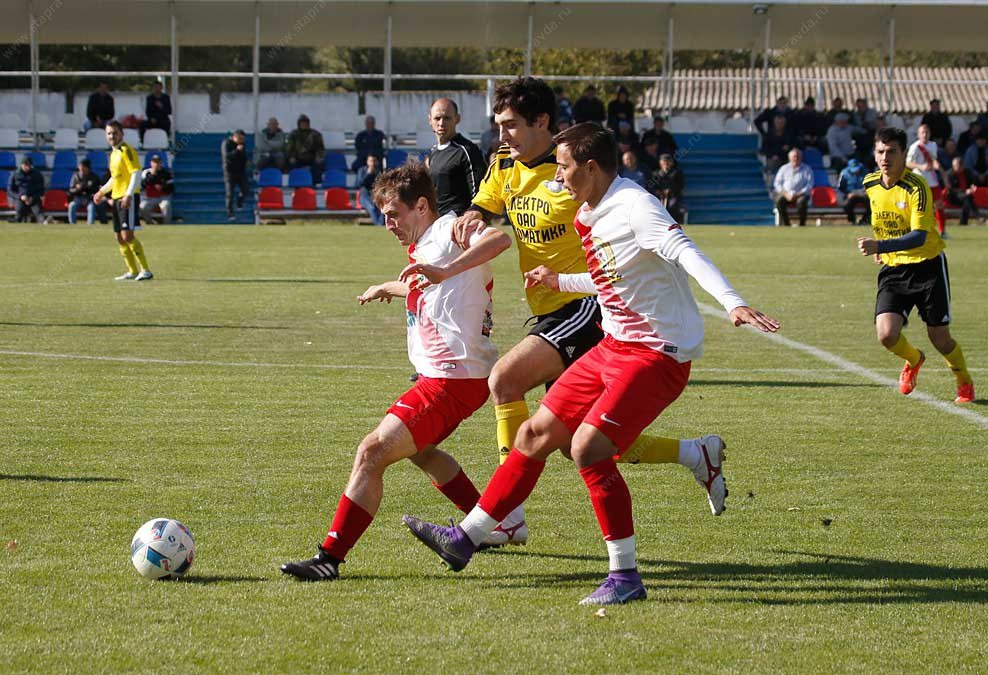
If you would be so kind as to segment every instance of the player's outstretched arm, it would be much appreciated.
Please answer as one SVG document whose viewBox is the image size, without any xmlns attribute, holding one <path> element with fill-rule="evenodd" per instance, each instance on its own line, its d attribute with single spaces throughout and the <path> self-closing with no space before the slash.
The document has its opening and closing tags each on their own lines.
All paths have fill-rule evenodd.
<svg viewBox="0 0 988 675">
<path fill-rule="evenodd" d="M 775 332 L 779 329 L 780 325 L 779 321 L 766 315 L 759 311 L 747 306 L 739 306 L 730 311 L 729 314 L 731 320 L 736 327 L 745 324 L 750 325 L 763 332 Z"/>
<path fill-rule="evenodd" d="M 455 259 L 446 265 L 435 265 L 416 263 L 406 266 L 399 275 L 399 281 L 407 283 L 417 275 L 423 276 L 432 284 L 438 284 L 447 279 L 472 268 L 488 262 L 511 246 L 511 239 L 507 234 L 497 229 L 491 228 L 475 233 L 471 238 L 471 245 L 466 249 Z M 422 283 L 417 285 L 422 288 Z"/>
<path fill-rule="evenodd" d="M 543 265 L 541 265 L 525 273 L 525 288 L 530 288 L 540 285 L 547 287 L 554 291 L 584 293 L 591 295 L 597 295 L 598 293 L 589 272 L 576 274 L 560 274 Z"/>
<path fill-rule="evenodd" d="M 409 292 L 409 285 L 400 281 L 390 281 L 380 284 L 371 286 L 363 293 L 357 297 L 358 302 L 362 305 L 375 300 L 390 302 L 393 297 L 406 297 Z"/>
</svg>

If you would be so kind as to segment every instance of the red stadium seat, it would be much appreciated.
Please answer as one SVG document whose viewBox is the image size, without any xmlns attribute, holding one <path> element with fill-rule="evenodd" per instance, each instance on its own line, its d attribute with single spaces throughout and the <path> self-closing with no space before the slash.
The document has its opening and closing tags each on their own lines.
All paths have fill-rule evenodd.
<svg viewBox="0 0 988 675">
<path fill-rule="evenodd" d="M 294 191 L 292 199 L 292 210 L 315 211 L 317 208 L 315 191 L 311 188 L 306 188 L 298 188 Z"/>
<path fill-rule="evenodd" d="M 5 187 L 0 186 L 0 209 L 6 210 L 11 208 L 8 199 L 8 195 Z"/>
<path fill-rule="evenodd" d="M 266 187 L 261 190 L 258 200 L 258 206 L 259 210 L 279 210 L 284 209 L 284 195 L 282 189 L 277 187 Z"/>
<path fill-rule="evenodd" d="M 44 195 L 42 201 L 42 210 L 46 212 L 52 212 L 67 211 L 68 207 L 68 202 L 67 193 L 62 190 L 48 190 Z"/>
<path fill-rule="evenodd" d="M 975 205 L 979 208 L 988 208 L 988 187 L 983 186 L 977 188 L 974 194 L 974 199 Z"/>
<path fill-rule="evenodd" d="M 815 208 L 837 208 L 838 202 L 835 190 L 831 187 L 816 186 L 812 189 L 811 198 L 811 206 Z"/>
<path fill-rule="evenodd" d="M 349 192 L 344 188 L 333 187 L 326 190 L 325 196 L 326 210 L 353 210 L 354 208 L 350 198 Z"/>
</svg>

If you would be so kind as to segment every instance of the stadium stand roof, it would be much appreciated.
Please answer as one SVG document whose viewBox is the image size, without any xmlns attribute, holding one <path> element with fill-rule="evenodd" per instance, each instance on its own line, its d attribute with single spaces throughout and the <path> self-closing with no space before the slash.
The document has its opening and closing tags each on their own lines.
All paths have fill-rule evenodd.
<svg viewBox="0 0 988 675">
<path fill-rule="evenodd" d="M 170 44 L 172 11 L 176 14 L 179 45 L 248 45 L 254 42 L 256 6 L 260 16 L 260 43 L 265 46 L 373 46 L 385 43 L 387 16 L 391 15 L 394 47 L 462 46 L 526 48 L 531 25 L 533 48 L 658 48 L 666 46 L 670 17 L 674 24 L 675 47 L 697 49 L 764 48 L 765 18 L 771 17 L 770 49 L 847 49 L 880 47 L 887 44 L 889 19 L 894 17 L 898 43 L 914 50 L 984 51 L 986 47 L 982 27 L 988 5 L 984 0 L 899 0 L 895 3 L 853 0 L 776 0 L 766 4 L 743 0 L 680 0 L 673 2 L 646 0 L 607 2 L 596 0 L 461 0 L 429 1 L 407 0 L 340 2 L 331 0 L 177 0 L 29 0 L 25 2 L 5 2 L 0 43 L 28 43 L 30 15 L 35 16 L 40 44 L 92 44 L 103 34 L 115 43 Z M 934 26 L 970 27 L 970 29 L 930 30 Z"/>
</svg>

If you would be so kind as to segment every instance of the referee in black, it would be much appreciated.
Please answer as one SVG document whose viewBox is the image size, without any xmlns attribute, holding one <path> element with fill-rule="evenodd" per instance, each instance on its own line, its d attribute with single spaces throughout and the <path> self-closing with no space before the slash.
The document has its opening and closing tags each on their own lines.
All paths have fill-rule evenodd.
<svg viewBox="0 0 988 675">
<path fill-rule="evenodd" d="M 436 137 L 436 144 L 431 149 L 426 161 L 437 192 L 438 212 L 441 216 L 453 211 L 460 216 L 469 208 L 487 168 L 481 152 L 477 146 L 457 131 L 457 125 L 460 121 L 457 104 L 449 98 L 439 98 L 431 106 L 429 115 L 430 125 Z"/>
</svg>

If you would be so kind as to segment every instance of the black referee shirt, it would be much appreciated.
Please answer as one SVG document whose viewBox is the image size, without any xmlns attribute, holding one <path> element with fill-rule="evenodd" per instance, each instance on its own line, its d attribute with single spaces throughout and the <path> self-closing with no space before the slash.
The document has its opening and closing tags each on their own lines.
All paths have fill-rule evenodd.
<svg viewBox="0 0 988 675">
<path fill-rule="evenodd" d="M 466 211 L 478 189 L 486 169 L 482 154 L 477 146 L 461 134 L 457 134 L 444 146 L 433 146 L 429 156 L 430 173 L 437 190 L 438 212 L 441 216 L 451 212 L 461 215 Z"/>
</svg>

